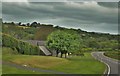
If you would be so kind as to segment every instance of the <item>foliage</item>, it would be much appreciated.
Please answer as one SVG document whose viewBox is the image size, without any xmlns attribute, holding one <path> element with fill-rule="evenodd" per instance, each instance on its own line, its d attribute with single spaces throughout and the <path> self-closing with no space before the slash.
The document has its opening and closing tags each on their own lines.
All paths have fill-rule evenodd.
<svg viewBox="0 0 120 76">
<path fill-rule="evenodd" d="M 2 28 L 2 32 L 10 35 L 18 39 L 27 40 L 35 39 L 34 38 L 35 34 L 38 28 L 29 27 L 25 26 L 19 26 L 15 25 L 17 26 L 13 26 L 11 25 L 10 27 L 10 24 L 3 24 Z"/>
<path fill-rule="evenodd" d="M 105 55 L 112 58 L 119 60 L 120 60 L 120 51 L 108 51 L 104 53 L 106 54 Z"/>
<path fill-rule="evenodd" d="M 32 24 L 37 24 L 37 27 L 39 26 L 41 28 L 39 28 L 30 27 L 31 24 L 29 22 L 26 26 L 20 26 L 12 22 L 13 23 L 3 23 L 3 28 L 2 32 L 10 35 L 18 39 L 27 40 L 32 40 L 30 39 L 34 40 L 32 39 L 37 40 L 47 40 L 48 35 L 49 35 L 53 32 L 59 30 L 73 30 L 77 32 L 81 37 L 80 48 L 78 52 L 81 51 L 108 51 L 117 50 L 119 49 L 118 44 L 118 40 L 120 37 L 120 35 L 115 35 L 104 33 L 100 33 L 90 32 L 84 31 L 80 29 L 70 29 L 62 27 L 56 26 L 57 27 L 53 27 L 53 25 L 40 24 L 41 23 L 33 22 Z"/>
<path fill-rule="evenodd" d="M 39 48 L 36 46 L 34 46 L 26 42 L 21 41 L 14 38 L 7 34 L 2 34 L 2 43 L 3 41 L 2 46 L 9 47 L 13 49 L 17 49 L 19 53 L 29 55 L 38 55 L 39 53 Z"/>
<path fill-rule="evenodd" d="M 17 55 L 18 53 L 18 52 L 15 48 L 13 49 L 5 47 L 2 47 L 2 55 Z"/>
<path fill-rule="evenodd" d="M 41 25 L 40 29 L 39 27 L 38 29 L 35 34 L 35 35 L 34 39 L 37 40 L 47 40 L 48 35 L 55 31 L 56 29 L 52 27 L 54 26 L 46 25 Z"/>
<path fill-rule="evenodd" d="M 53 49 L 57 51 L 60 51 L 62 55 L 64 52 L 66 54 L 68 52 L 74 52 L 79 50 L 80 46 L 80 36 L 76 33 L 78 32 L 72 31 L 68 31 L 66 30 L 62 31 L 58 30 L 58 31 L 53 32 L 48 36 L 46 44 L 48 48 Z"/>
<path fill-rule="evenodd" d="M 38 23 L 37 25 L 37 22 L 34 22 L 29 26 L 33 27 L 37 27 Z"/>
</svg>

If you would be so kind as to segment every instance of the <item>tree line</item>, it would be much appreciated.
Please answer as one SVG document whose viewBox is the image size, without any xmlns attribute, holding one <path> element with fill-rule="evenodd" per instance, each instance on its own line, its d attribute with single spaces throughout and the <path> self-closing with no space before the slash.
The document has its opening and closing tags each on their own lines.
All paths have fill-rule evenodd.
<svg viewBox="0 0 120 76">
<path fill-rule="evenodd" d="M 19 26 L 23 26 L 32 27 L 36 27 L 34 28 L 46 25 L 47 26 L 54 26 L 50 24 L 42 24 L 37 22 L 27 23 L 26 24 L 21 22 L 17 23 L 12 22 L 10 23 L 4 22 L 3 24 L 11 25 L 16 26 L 14 25 Z"/>
</svg>

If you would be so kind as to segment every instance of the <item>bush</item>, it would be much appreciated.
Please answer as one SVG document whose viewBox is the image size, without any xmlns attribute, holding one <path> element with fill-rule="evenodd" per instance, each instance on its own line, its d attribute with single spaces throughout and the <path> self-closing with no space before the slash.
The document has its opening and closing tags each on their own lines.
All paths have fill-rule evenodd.
<svg viewBox="0 0 120 76">
<path fill-rule="evenodd" d="M 95 49 L 91 48 L 82 48 L 81 50 L 82 52 L 86 52 L 93 51 Z"/>
<path fill-rule="evenodd" d="M 6 34 L 2 34 L 2 45 L 4 46 L 14 48 L 12 47 L 17 47 L 18 43 L 18 40 Z"/>
<path fill-rule="evenodd" d="M 31 46 L 31 50 L 30 50 L 33 55 L 39 55 L 39 48 L 35 46 Z"/>
<path fill-rule="evenodd" d="M 106 56 L 116 59 L 120 60 L 120 51 L 108 51 L 104 53 Z"/>
<path fill-rule="evenodd" d="M 2 34 L 2 43 L 3 41 L 2 46 L 9 47 L 13 49 L 17 49 L 18 52 L 22 54 L 31 55 L 38 55 L 39 53 L 39 48 L 36 46 L 30 44 L 26 42 L 21 41 L 14 38 L 9 35 L 5 34 Z"/>
<path fill-rule="evenodd" d="M 18 54 L 17 49 L 16 51 L 14 47 L 14 51 L 12 48 L 5 47 L 2 47 L 2 55 L 9 55 Z"/>
</svg>

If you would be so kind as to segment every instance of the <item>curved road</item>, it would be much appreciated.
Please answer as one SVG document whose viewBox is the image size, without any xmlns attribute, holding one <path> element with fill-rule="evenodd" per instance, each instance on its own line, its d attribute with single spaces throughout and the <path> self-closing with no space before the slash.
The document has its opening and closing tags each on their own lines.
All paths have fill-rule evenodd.
<svg viewBox="0 0 120 76">
<path fill-rule="evenodd" d="M 120 76 L 120 61 L 107 57 L 104 55 L 104 52 L 93 52 L 92 55 L 94 58 L 104 63 L 108 66 L 108 69 L 106 74 L 108 75 L 106 76 Z"/>
</svg>

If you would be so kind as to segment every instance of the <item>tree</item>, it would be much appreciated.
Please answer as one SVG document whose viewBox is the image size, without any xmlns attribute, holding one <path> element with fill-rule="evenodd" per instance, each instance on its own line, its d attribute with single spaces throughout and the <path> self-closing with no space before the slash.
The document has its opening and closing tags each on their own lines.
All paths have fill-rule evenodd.
<svg viewBox="0 0 120 76">
<path fill-rule="evenodd" d="M 30 26 L 30 23 L 25 24 L 28 26 Z"/>
<path fill-rule="evenodd" d="M 21 22 L 19 22 L 18 24 L 20 27 L 21 23 Z"/>
<path fill-rule="evenodd" d="M 37 25 L 37 22 L 34 22 L 29 26 L 33 27 L 37 27 L 38 23 Z"/>
<path fill-rule="evenodd" d="M 15 23 L 13 22 L 9 23 L 12 25 L 15 25 Z"/>
<path fill-rule="evenodd" d="M 52 32 L 48 37 L 46 43 L 47 47 L 50 49 L 56 50 L 57 54 L 56 56 L 58 56 L 58 53 L 60 50 L 61 54 L 61 58 L 63 54 L 65 54 L 65 58 L 66 58 L 66 54 L 72 52 L 78 51 L 80 46 L 80 36 L 76 33 L 78 32 L 65 30 L 62 31 L 58 30 L 59 31 Z"/>
</svg>

